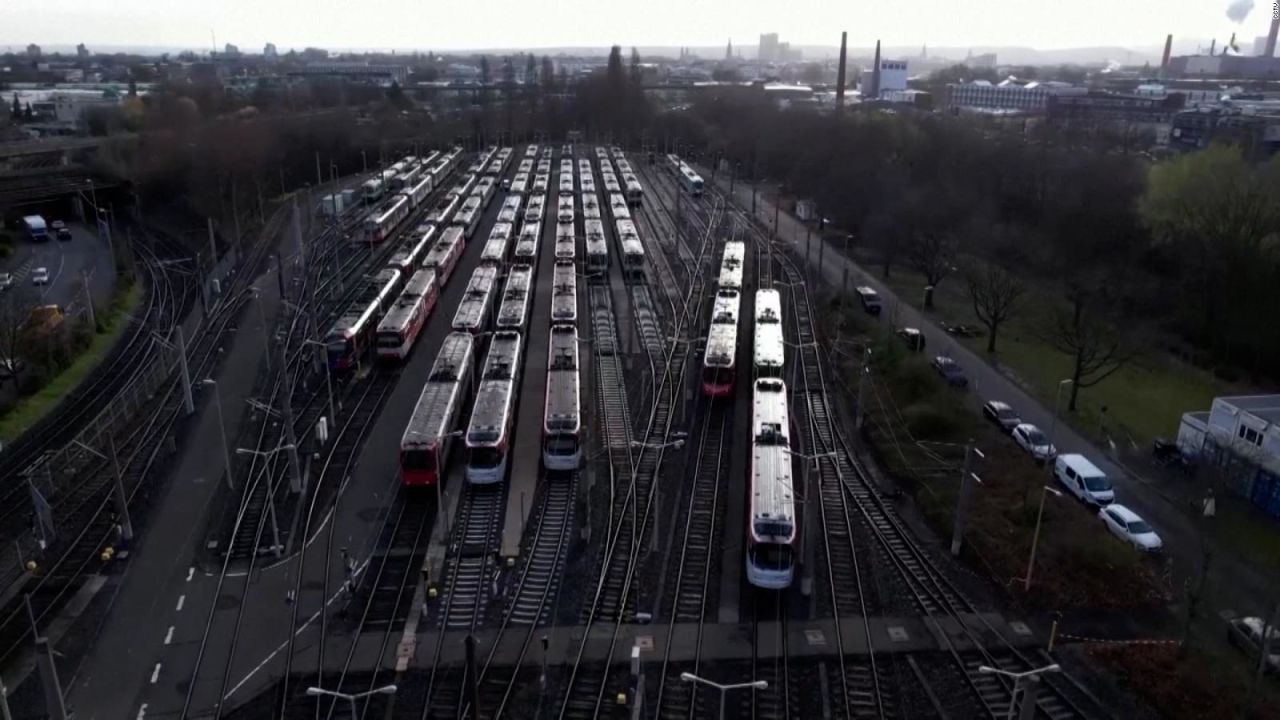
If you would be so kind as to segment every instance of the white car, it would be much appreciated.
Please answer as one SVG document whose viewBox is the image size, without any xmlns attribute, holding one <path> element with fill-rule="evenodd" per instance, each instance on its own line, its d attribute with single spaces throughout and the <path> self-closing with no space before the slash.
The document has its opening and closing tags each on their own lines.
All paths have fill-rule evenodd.
<svg viewBox="0 0 1280 720">
<path fill-rule="evenodd" d="M 49 270 L 45 267 L 37 267 L 32 271 L 31 278 L 33 285 L 47 285 L 49 282 Z"/>
<path fill-rule="evenodd" d="M 1035 425 L 1028 423 L 1021 423 L 1013 428 L 1011 435 L 1016 443 L 1038 461 L 1048 460 L 1056 456 L 1056 449 L 1041 430 Z"/>
<path fill-rule="evenodd" d="M 1114 503 L 1098 511 L 1098 516 L 1112 534 L 1141 552 L 1152 553 L 1162 550 L 1162 541 L 1154 529 L 1135 513 L 1124 506 Z"/>
<path fill-rule="evenodd" d="M 0 290 L 6 290 L 12 285 L 13 279 L 11 274 L 6 272 L 0 272 Z"/>
</svg>

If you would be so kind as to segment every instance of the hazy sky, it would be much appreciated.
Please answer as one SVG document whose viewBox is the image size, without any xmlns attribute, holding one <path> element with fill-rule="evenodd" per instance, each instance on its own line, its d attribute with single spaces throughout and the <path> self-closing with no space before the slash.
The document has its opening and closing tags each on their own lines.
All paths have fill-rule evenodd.
<svg viewBox="0 0 1280 720">
<path fill-rule="evenodd" d="M 1218 37 L 1220 44 L 1236 30 L 1247 53 L 1255 36 L 1266 34 L 1274 0 L 1255 0 L 1252 11 L 1239 26 L 1226 17 L 1227 0 L 792 0 L 785 2 L 758 0 L 492 0 L 437 2 L 430 0 L 0 0 L 0 46 L 77 44 L 209 48 L 213 32 L 219 46 L 229 41 L 257 53 L 268 40 L 283 49 L 294 47 L 432 49 L 624 45 L 723 45 L 728 37 L 746 48 L 755 48 L 760 33 L 774 31 L 796 44 L 838 44 L 839 30 L 848 30 L 852 46 L 870 46 L 878 37 L 888 45 L 970 46 L 975 45 L 1018 45 L 1043 49 L 1100 45 L 1157 46 L 1169 31 L 1177 37 Z"/>
</svg>

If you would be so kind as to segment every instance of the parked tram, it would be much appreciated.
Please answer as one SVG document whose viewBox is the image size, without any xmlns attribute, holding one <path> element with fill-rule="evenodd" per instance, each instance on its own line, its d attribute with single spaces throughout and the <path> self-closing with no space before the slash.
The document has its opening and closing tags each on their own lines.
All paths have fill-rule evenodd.
<svg viewBox="0 0 1280 720">
<path fill-rule="evenodd" d="M 462 410 L 471 397 L 475 339 L 467 333 L 451 333 L 444 339 L 403 434 L 400 446 L 400 463 L 402 483 L 408 487 L 432 486 L 442 482 L 456 434 Z"/>
<path fill-rule="evenodd" d="M 594 177 L 589 173 L 582 174 L 579 181 L 580 189 L 584 196 L 589 195 L 594 197 L 597 191 L 597 186 Z"/>
<path fill-rule="evenodd" d="M 501 482 L 505 476 L 508 465 L 515 406 L 520 372 L 521 334 L 513 331 L 494 332 L 486 358 L 465 439 L 468 452 L 466 479 L 473 484 L 489 484 Z"/>
<path fill-rule="evenodd" d="M 460 257 L 465 249 L 465 237 L 461 227 L 452 226 L 445 229 L 442 233 L 439 240 L 428 252 L 423 261 L 423 267 L 435 270 L 438 284 L 443 287 L 447 283 L 453 272 Z"/>
<path fill-rule="evenodd" d="M 531 144 L 526 147 L 525 158 L 533 159 L 537 157 L 539 150 L 539 146 L 536 144 Z"/>
<path fill-rule="evenodd" d="M 568 194 L 562 194 L 558 197 L 557 204 L 557 221 L 560 223 L 573 223 L 576 216 L 576 209 L 574 197 L 572 193 Z"/>
<path fill-rule="evenodd" d="M 554 323 L 560 322 L 577 323 L 576 269 L 573 261 L 557 260 L 554 267 L 553 280 L 553 290 L 551 312 L 551 320 Z"/>
<path fill-rule="evenodd" d="M 582 429 L 580 411 L 579 351 L 576 325 L 556 323 L 551 326 L 548 353 L 547 383 L 543 427 L 543 463 L 548 471 L 575 471 L 581 464 L 582 452 Z"/>
<path fill-rule="evenodd" d="M 611 216 L 616 220 L 625 219 L 630 220 L 632 216 L 625 198 L 622 193 L 610 193 L 609 199 Z"/>
<path fill-rule="evenodd" d="M 712 316 L 704 355 L 702 381 L 703 393 L 709 397 L 724 397 L 732 394 L 735 383 L 738 325 L 741 295 L 738 290 L 722 289 L 717 292 L 712 311 Z"/>
<path fill-rule="evenodd" d="M 623 175 L 623 186 L 625 190 L 625 197 L 628 205 L 637 207 L 642 204 L 643 196 L 643 189 L 637 177 L 631 174 Z"/>
<path fill-rule="evenodd" d="M 407 198 L 402 195 L 394 195 L 383 204 L 368 215 L 364 227 L 364 241 L 370 245 L 375 245 L 389 238 L 397 227 L 408 217 L 412 209 Z"/>
<path fill-rule="evenodd" d="M 481 258 L 481 263 L 491 264 L 501 267 L 506 264 L 510 250 L 513 226 L 509 223 L 499 222 L 494 224 L 489 237 L 482 251 Z"/>
<path fill-rule="evenodd" d="M 419 269 L 412 275 L 397 299 L 379 323 L 377 329 L 377 357 L 384 359 L 404 360 L 408 355 L 437 302 L 439 290 L 434 269 Z"/>
<path fill-rule="evenodd" d="M 589 219 L 584 222 L 585 238 L 586 264 L 588 271 L 607 271 L 609 264 L 608 242 L 603 222 L 598 219 Z"/>
<path fill-rule="evenodd" d="M 463 297 L 459 302 L 452 323 L 452 328 L 456 331 L 477 334 L 484 332 L 488 321 L 492 299 L 498 276 L 498 269 L 491 265 L 481 265 L 474 270 Z"/>
<path fill-rule="evenodd" d="M 558 186 L 558 194 L 562 196 L 572 196 L 574 192 L 574 182 L 572 173 L 565 174 L 563 173 L 559 175 Z"/>
<path fill-rule="evenodd" d="M 588 221 L 595 220 L 600 220 L 602 216 L 599 200 L 595 193 L 589 194 L 584 192 L 582 196 L 583 218 Z"/>
<path fill-rule="evenodd" d="M 545 209 L 546 197 L 542 194 L 534 194 L 529 197 L 526 205 L 523 223 L 540 225 L 543 219 Z"/>
<path fill-rule="evenodd" d="M 522 228 L 516 243 L 514 253 L 514 261 L 536 266 L 537 262 L 539 241 L 541 233 L 541 223 L 526 223 Z"/>
<path fill-rule="evenodd" d="M 724 246 L 721 268 L 718 278 L 718 288 L 729 289 L 742 290 L 743 280 L 745 253 L 745 244 L 740 241 L 727 241 Z"/>
<path fill-rule="evenodd" d="M 478 195 L 471 195 L 463 200 L 451 223 L 464 229 L 464 236 L 468 239 L 472 238 L 483 214 L 483 198 Z"/>
<path fill-rule="evenodd" d="M 687 165 L 683 165 L 679 179 L 682 188 L 692 197 L 700 197 L 703 193 L 704 185 L 702 177 Z"/>
<path fill-rule="evenodd" d="M 465 198 L 470 195 L 475 186 L 477 176 L 473 174 L 466 174 L 459 181 L 446 192 L 446 195 L 453 195 L 461 199 Z"/>
<path fill-rule="evenodd" d="M 514 195 L 521 195 L 529 191 L 530 183 L 530 174 L 526 172 L 517 172 L 510 185 L 510 193 Z"/>
<path fill-rule="evenodd" d="M 329 369 L 334 372 L 345 372 L 357 367 L 373 345 L 378 321 L 389 306 L 399 286 L 400 272 L 391 268 L 384 268 L 373 277 L 364 280 L 353 299 L 328 332 L 325 342 Z"/>
<path fill-rule="evenodd" d="M 538 172 L 534 177 L 533 183 L 531 187 L 531 192 L 541 194 L 545 194 L 548 190 L 550 181 L 550 177 L 549 173 Z"/>
<path fill-rule="evenodd" d="M 527 264 L 517 264 L 510 267 L 496 321 L 496 327 L 501 330 L 523 330 L 527 319 L 529 301 L 532 293 L 533 267 Z"/>
<path fill-rule="evenodd" d="M 461 197 L 451 194 L 446 194 L 438 199 L 427 212 L 424 221 L 435 225 L 439 227 L 443 227 L 448 225 L 461 202 Z"/>
<path fill-rule="evenodd" d="M 509 194 L 504 200 L 496 219 L 496 222 L 513 224 L 513 226 L 519 221 L 522 204 L 522 196 L 515 194 Z"/>
<path fill-rule="evenodd" d="M 573 261 L 576 256 L 576 240 L 574 232 L 574 224 L 571 222 L 557 224 L 554 251 L 554 256 L 557 261 L 564 260 Z"/>
<path fill-rule="evenodd" d="M 423 259 L 432 241 L 436 235 L 436 227 L 429 225 L 420 225 L 403 240 L 395 252 L 388 261 L 387 265 L 401 272 L 402 277 L 410 277 Z"/>
<path fill-rule="evenodd" d="M 754 349 L 753 358 L 754 374 L 756 378 L 767 377 L 782 377 L 785 358 L 785 351 L 781 318 L 781 301 L 779 291 L 772 289 L 765 289 L 756 291 L 755 298 Z"/>
<path fill-rule="evenodd" d="M 746 575 L 749 583 L 760 588 L 779 590 L 790 586 L 794 577 L 797 534 L 792 469 L 792 456 L 788 441 L 789 425 L 786 385 L 778 378 L 757 379 L 754 386 L 750 473 L 749 513 L 747 531 Z"/>
<path fill-rule="evenodd" d="M 619 182 L 616 175 L 611 172 L 602 172 L 602 181 L 604 186 L 605 192 L 611 195 L 616 194 L 621 195 L 623 191 L 623 187 Z"/>
</svg>

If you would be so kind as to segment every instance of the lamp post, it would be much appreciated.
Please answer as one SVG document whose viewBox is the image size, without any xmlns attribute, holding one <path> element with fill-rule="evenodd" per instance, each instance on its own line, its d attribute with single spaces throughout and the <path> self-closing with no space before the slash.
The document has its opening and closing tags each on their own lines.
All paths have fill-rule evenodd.
<svg viewBox="0 0 1280 720">
<path fill-rule="evenodd" d="M 228 441 L 225 428 L 225 423 L 219 387 L 217 381 L 211 378 L 207 378 L 202 381 L 202 385 L 212 387 L 217 415 L 223 453 L 227 483 L 230 490 L 235 490 L 232 472 L 232 466 Z"/>
<path fill-rule="evenodd" d="M 306 695 L 313 697 L 326 696 L 349 701 L 353 720 L 359 717 L 356 701 L 377 694 L 394 695 L 397 691 L 397 685 L 392 684 L 360 693 L 350 694 L 328 690 L 313 686 L 306 689 Z"/>
<path fill-rule="evenodd" d="M 684 671 L 680 677 L 682 681 L 692 683 L 700 683 L 719 691 L 720 695 L 719 710 L 719 720 L 724 720 L 726 693 L 732 690 L 741 689 L 764 690 L 769 687 L 768 682 L 762 680 L 751 682 L 731 684 L 721 684 Z"/>
<path fill-rule="evenodd" d="M 838 456 L 836 451 L 813 454 L 806 454 L 788 449 L 784 449 L 788 454 L 805 460 L 804 467 L 804 492 L 807 499 L 804 503 L 803 540 L 804 571 L 801 580 L 801 594 L 806 597 L 811 596 L 814 579 L 813 572 L 815 563 L 814 554 L 814 531 L 816 530 L 812 515 L 817 494 L 814 490 L 811 475 L 811 468 L 823 459 L 834 459 Z"/>
<path fill-rule="evenodd" d="M 1060 408 L 1062 392 L 1063 388 L 1074 383 L 1072 379 L 1068 378 L 1060 381 L 1055 392 L 1054 412 L 1050 427 L 1050 431 L 1048 437 L 1050 452 L 1054 451 L 1054 441 Z M 1046 455 L 1046 463 L 1050 468 L 1050 472 L 1052 472 L 1052 463 L 1048 462 L 1049 458 Z"/>
<path fill-rule="evenodd" d="M 267 494 L 268 513 L 270 517 L 272 527 L 273 543 L 272 549 L 277 557 L 281 557 L 283 546 L 280 541 L 279 528 L 275 509 L 273 488 L 269 482 Z M 258 456 L 269 459 L 279 452 L 288 450 L 292 450 L 296 447 L 291 444 L 285 444 L 268 451 L 262 451 L 246 448 L 237 448 L 237 454 Z"/>
<path fill-rule="evenodd" d="M 1033 535 L 1033 542 L 1029 558 L 1027 571 L 1024 580 L 1024 592 L 1028 591 L 1031 585 L 1034 566 L 1045 503 L 1047 494 L 1051 493 L 1057 497 L 1062 497 L 1062 493 L 1056 489 L 1046 485 L 1043 486 L 1037 514 L 1037 518 L 1035 528 Z"/>
<path fill-rule="evenodd" d="M 1014 679 L 1014 687 L 1007 716 L 1007 720 L 1031 720 L 1035 717 L 1036 699 L 1041 674 L 1061 671 L 1057 663 L 1019 673 L 1012 672 L 984 665 L 978 667 L 978 672 L 984 674 L 996 674 Z"/>
</svg>

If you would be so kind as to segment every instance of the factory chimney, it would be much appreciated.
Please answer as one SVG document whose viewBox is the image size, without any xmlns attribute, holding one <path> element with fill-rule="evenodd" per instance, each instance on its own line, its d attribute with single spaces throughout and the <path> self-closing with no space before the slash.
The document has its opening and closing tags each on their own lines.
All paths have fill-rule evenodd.
<svg viewBox="0 0 1280 720">
<path fill-rule="evenodd" d="M 879 40 L 877 40 L 874 56 L 872 78 L 870 90 L 870 99 L 878 99 L 880 88 L 881 45 Z"/>
<path fill-rule="evenodd" d="M 846 61 L 847 39 L 847 32 L 842 32 L 837 77 L 836 102 L 836 113 L 840 114 L 843 108 L 846 78 Z"/>
<path fill-rule="evenodd" d="M 1211 45 L 1209 51 L 1209 56 L 1214 56 L 1216 48 L 1216 38 L 1211 40 Z"/>
<path fill-rule="evenodd" d="M 1162 78 L 1167 75 L 1170 60 L 1173 34 L 1168 34 L 1166 38 L 1160 69 Z"/>
<path fill-rule="evenodd" d="M 1264 51 L 1264 56 L 1270 58 L 1275 56 L 1277 41 L 1277 37 L 1280 32 L 1280 15 L 1275 15 L 1272 20 Z"/>
</svg>

